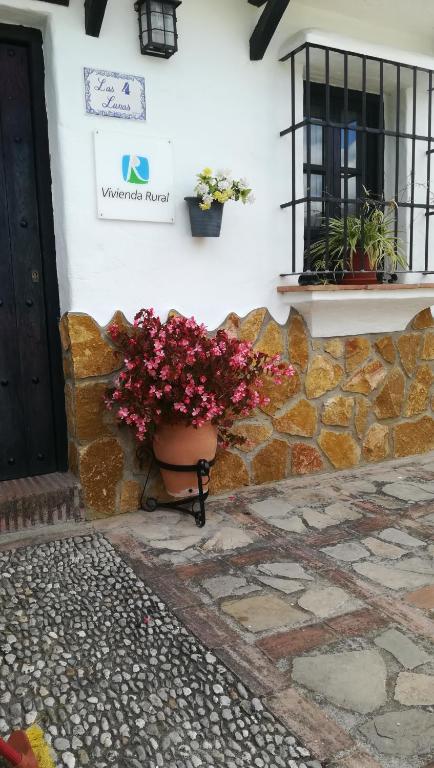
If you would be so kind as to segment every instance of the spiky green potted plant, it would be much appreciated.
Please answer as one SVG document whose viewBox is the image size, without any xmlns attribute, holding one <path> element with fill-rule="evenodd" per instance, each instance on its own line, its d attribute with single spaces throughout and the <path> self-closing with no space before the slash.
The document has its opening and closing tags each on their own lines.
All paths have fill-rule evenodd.
<svg viewBox="0 0 434 768">
<path fill-rule="evenodd" d="M 360 216 L 351 215 L 346 218 L 329 218 L 328 223 L 328 232 L 310 246 L 308 254 L 316 272 L 329 273 L 332 278 L 345 284 L 375 283 L 381 280 L 384 272 L 394 273 L 398 267 L 407 268 L 401 239 L 395 234 L 395 217 L 396 205 L 395 201 L 380 203 L 366 198 Z"/>
</svg>

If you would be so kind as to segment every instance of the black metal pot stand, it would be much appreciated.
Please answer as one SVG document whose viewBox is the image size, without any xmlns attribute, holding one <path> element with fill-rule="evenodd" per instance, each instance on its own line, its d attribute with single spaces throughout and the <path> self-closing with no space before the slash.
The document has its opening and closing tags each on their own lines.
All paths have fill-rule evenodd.
<svg viewBox="0 0 434 768">
<path fill-rule="evenodd" d="M 196 465 L 176 465 L 168 464 L 159 460 L 154 455 L 153 460 L 159 468 L 176 472 L 197 472 L 198 489 L 199 493 L 194 496 L 168 502 L 160 502 L 153 497 L 143 498 L 146 490 L 146 484 L 143 492 L 142 499 L 141 508 L 147 511 L 153 511 L 157 509 L 170 509 L 175 511 L 182 512 L 194 517 L 197 526 L 201 528 L 205 526 L 206 520 L 205 503 L 209 493 L 208 488 L 210 477 L 210 471 L 216 460 L 208 461 L 204 459 L 199 460 Z"/>
</svg>

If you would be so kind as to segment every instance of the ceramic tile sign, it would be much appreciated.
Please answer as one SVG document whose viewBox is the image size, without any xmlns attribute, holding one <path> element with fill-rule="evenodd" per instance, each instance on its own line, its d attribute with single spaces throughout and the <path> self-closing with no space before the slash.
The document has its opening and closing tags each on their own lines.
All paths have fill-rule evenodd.
<svg viewBox="0 0 434 768">
<path fill-rule="evenodd" d="M 84 68 L 85 96 L 86 112 L 93 115 L 121 118 L 131 120 L 146 120 L 145 81 L 143 77 L 96 69 Z"/>
<path fill-rule="evenodd" d="M 173 163 L 172 146 L 171 140 L 159 138 L 151 138 L 138 134 L 96 131 L 94 135 L 98 218 L 137 221 L 163 222 L 174 223 Z"/>
</svg>

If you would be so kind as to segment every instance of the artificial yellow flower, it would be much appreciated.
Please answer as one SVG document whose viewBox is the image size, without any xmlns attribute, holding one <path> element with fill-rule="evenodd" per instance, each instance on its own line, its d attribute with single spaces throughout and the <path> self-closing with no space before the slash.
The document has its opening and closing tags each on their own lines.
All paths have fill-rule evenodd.
<svg viewBox="0 0 434 768">
<path fill-rule="evenodd" d="M 199 206 L 201 210 L 206 211 L 210 209 L 211 207 L 211 203 L 200 203 Z"/>
<path fill-rule="evenodd" d="M 207 178 L 211 177 L 212 175 L 212 169 L 211 169 L 208 167 L 206 167 L 202 172 L 202 174 L 201 175 Z"/>
</svg>

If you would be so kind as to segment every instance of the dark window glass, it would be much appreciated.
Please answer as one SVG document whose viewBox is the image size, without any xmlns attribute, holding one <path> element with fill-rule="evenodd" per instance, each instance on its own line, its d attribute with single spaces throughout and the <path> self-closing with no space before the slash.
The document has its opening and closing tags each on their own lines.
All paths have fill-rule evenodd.
<svg viewBox="0 0 434 768">
<path fill-rule="evenodd" d="M 371 198 L 382 199 L 384 183 L 378 171 L 382 144 L 380 135 L 356 129 L 363 126 L 363 93 L 355 90 L 348 90 L 347 111 L 345 110 L 344 89 L 330 85 L 330 117 L 327 125 L 313 125 L 304 128 L 304 177 L 305 196 L 311 198 L 310 204 L 305 204 L 305 242 L 312 243 L 320 237 L 321 229 L 325 217 L 335 217 L 359 214 L 365 188 Z M 310 82 L 310 118 L 326 121 L 326 85 Z M 378 129 L 380 125 L 380 96 L 366 93 L 366 126 Z M 307 171 L 309 136 L 310 140 L 310 186 Z M 348 128 L 342 127 L 347 118 Z M 305 90 L 305 115 L 306 111 L 306 94 Z"/>
</svg>

